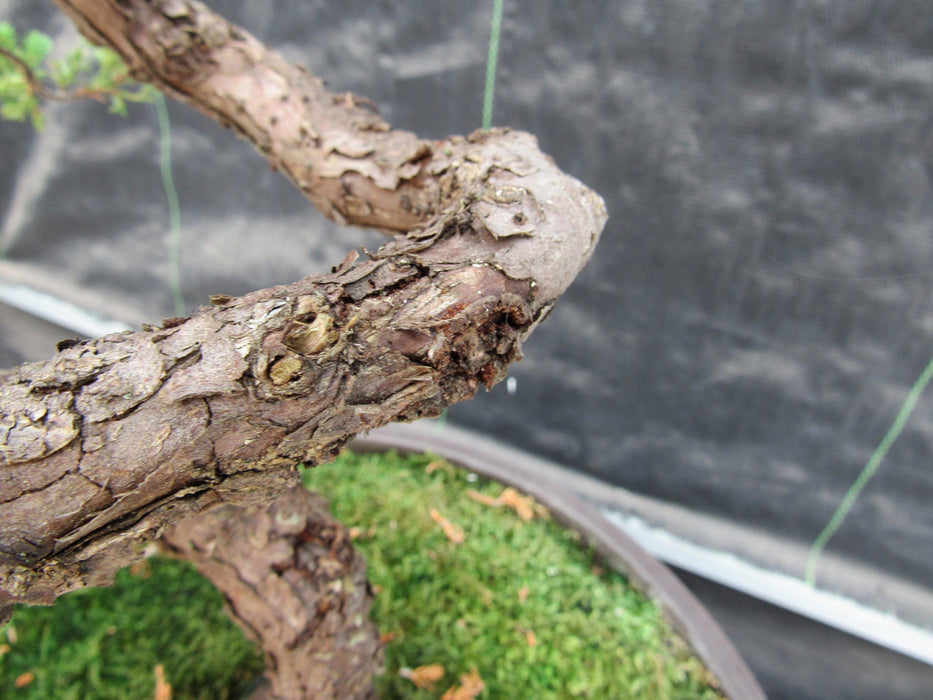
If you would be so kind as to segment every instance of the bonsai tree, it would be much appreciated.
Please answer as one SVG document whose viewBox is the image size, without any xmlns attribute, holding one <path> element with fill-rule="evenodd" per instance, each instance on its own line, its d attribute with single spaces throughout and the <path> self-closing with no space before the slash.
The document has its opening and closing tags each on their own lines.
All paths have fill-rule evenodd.
<svg viewBox="0 0 933 700">
<path fill-rule="evenodd" d="M 322 81 L 194 0 L 55 0 L 85 37 L 118 53 L 132 76 L 187 104 L 248 140 L 325 214 L 338 222 L 375 228 L 389 236 L 377 253 L 351 253 L 328 272 L 235 298 L 217 296 L 193 317 L 164 319 L 160 325 L 63 346 L 50 360 L 0 373 L 0 612 L 7 620 L 15 603 L 48 605 L 67 590 L 109 584 L 115 572 L 140 558 L 152 540 L 195 563 L 225 594 L 233 616 L 266 651 L 270 697 L 365 697 L 380 656 L 378 636 L 367 619 L 369 602 L 363 561 L 320 498 L 302 488 L 296 466 L 328 462 L 355 434 L 395 421 L 432 416 L 502 379 L 510 363 L 521 359 L 521 345 L 590 258 L 606 218 L 600 197 L 558 169 L 528 134 L 501 128 L 432 142 L 390 127 L 364 98 L 325 91 Z"/>
</svg>

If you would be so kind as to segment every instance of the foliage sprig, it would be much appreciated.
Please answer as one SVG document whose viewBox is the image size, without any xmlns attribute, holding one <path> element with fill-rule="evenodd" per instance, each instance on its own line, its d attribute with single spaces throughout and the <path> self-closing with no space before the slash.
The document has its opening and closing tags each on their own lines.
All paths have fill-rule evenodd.
<svg viewBox="0 0 933 700">
<path fill-rule="evenodd" d="M 9 22 L 0 22 L 0 118 L 22 122 L 30 120 L 37 130 L 43 127 L 43 102 L 48 100 L 65 101 L 89 98 L 108 103 L 110 112 L 126 116 L 128 102 L 152 102 L 158 93 L 153 86 L 135 81 L 119 55 L 110 49 L 93 46 L 82 38 L 76 46 L 62 58 L 50 58 L 56 42 L 49 36 L 33 29 L 22 37 Z"/>
</svg>

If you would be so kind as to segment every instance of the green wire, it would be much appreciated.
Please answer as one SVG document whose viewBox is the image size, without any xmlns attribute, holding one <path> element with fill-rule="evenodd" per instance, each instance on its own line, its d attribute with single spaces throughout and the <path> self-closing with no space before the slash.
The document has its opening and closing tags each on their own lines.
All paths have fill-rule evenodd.
<svg viewBox="0 0 933 700">
<path fill-rule="evenodd" d="M 806 569 L 805 580 L 812 587 L 815 583 L 817 562 L 822 551 L 838 530 L 854 505 L 861 491 L 876 472 L 890 448 L 900 435 L 926 386 L 933 377 L 933 361 L 932 359 L 910 390 L 894 422 L 870 458 L 866 466 L 844 496 L 838 508 L 830 521 L 811 546 Z"/>
<path fill-rule="evenodd" d="M 494 0 L 494 5 L 491 26 L 486 75 L 482 120 L 483 131 L 491 128 L 497 64 L 499 45 L 499 40 L 504 0 Z"/>
<path fill-rule="evenodd" d="M 181 233 L 179 200 L 172 173 L 171 158 L 171 132 L 169 116 L 164 96 L 160 93 L 156 96 L 155 105 L 159 117 L 160 135 L 160 167 L 163 185 L 166 194 L 169 212 L 169 233 L 168 246 L 169 286 L 173 299 L 175 315 L 180 317 L 185 315 L 186 306 L 181 286 L 180 271 L 180 251 Z"/>
</svg>

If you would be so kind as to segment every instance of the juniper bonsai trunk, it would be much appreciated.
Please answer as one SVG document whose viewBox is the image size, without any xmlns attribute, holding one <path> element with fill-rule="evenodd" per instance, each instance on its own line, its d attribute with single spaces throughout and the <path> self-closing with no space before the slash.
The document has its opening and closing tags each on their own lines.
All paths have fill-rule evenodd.
<svg viewBox="0 0 933 700">
<path fill-rule="evenodd" d="M 243 507 L 226 505 L 171 525 L 159 540 L 170 553 L 193 563 L 223 593 L 230 616 L 265 653 L 267 686 L 251 700 L 263 698 L 363 698 L 372 694 L 372 677 L 382 662 L 382 646 L 376 626 L 368 618 L 372 594 L 366 580 L 364 559 L 352 546 L 349 530 L 331 516 L 324 498 L 299 486 L 288 490 L 268 506 Z"/>
<path fill-rule="evenodd" d="M 0 607 L 6 616 L 14 603 L 47 604 L 73 588 L 109 584 L 115 571 L 137 559 L 143 544 L 183 519 L 194 529 L 197 515 L 224 505 L 266 505 L 298 483 L 296 465 L 330 460 L 353 435 L 389 422 L 437 415 L 446 407 L 496 383 L 521 355 L 520 345 L 590 258 L 606 216 L 600 197 L 558 169 L 528 134 L 501 129 L 431 142 L 389 127 L 364 98 L 326 92 L 321 81 L 198 3 L 185 0 L 55 0 L 89 39 L 117 50 L 137 78 L 152 83 L 250 141 L 324 213 L 339 222 L 382 229 L 392 237 L 377 253 L 351 254 L 329 272 L 236 298 L 218 297 L 190 319 L 170 319 L 137 333 L 117 334 L 67 347 L 47 362 L 27 364 L 0 376 Z"/>
</svg>

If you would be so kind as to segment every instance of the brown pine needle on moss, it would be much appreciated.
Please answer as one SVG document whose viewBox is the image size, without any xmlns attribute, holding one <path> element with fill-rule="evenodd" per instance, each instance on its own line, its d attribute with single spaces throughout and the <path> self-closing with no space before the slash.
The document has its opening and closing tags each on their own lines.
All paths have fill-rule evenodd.
<svg viewBox="0 0 933 700">
<path fill-rule="evenodd" d="M 472 700 L 481 694 L 485 688 L 485 684 L 482 679 L 478 671 L 474 668 L 470 672 L 462 674 L 460 685 L 452 687 L 442 696 L 442 700 Z"/>
<path fill-rule="evenodd" d="M 154 700 L 172 700 L 172 686 L 166 680 L 164 665 L 162 664 L 157 664 L 154 669 L 156 684 L 154 696 Z"/>
<path fill-rule="evenodd" d="M 432 508 L 430 512 L 431 518 L 440 525 L 445 534 L 450 540 L 456 544 L 463 544 L 465 537 L 463 529 L 442 515 L 436 508 Z"/>
<path fill-rule="evenodd" d="M 435 663 L 421 666 L 412 670 L 404 667 L 399 670 L 399 676 L 411 680 L 414 685 L 420 688 L 433 691 L 437 683 L 444 677 L 445 673 L 444 667 L 440 664 Z"/>
</svg>

